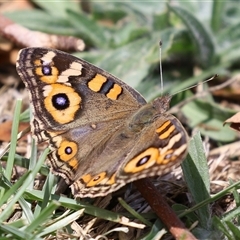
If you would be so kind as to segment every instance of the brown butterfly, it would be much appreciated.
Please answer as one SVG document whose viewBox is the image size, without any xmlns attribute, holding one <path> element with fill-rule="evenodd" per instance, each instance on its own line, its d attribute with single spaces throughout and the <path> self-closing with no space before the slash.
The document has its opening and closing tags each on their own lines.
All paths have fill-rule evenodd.
<svg viewBox="0 0 240 240">
<path fill-rule="evenodd" d="M 19 74 L 29 91 L 34 117 L 31 123 L 32 131 L 38 142 L 48 141 L 51 152 L 48 157 L 48 162 L 54 174 L 59 175 L 70 185 L 73 193 L 77 197 L 92 197 L 103 196 L 118 189 L 124 185 L 135 180 L 151 176 L 162 175 L 170 171 L 185 158 L 187 150 L 187 134 L 178 119 L 168 113 L 170 97 L 168 96 L 158 98 L 150 103 L 146 103 L 145 99 L 135 90 L 117 78 L 105 71 L 83 60 L 66 53 L 56 50 L 41 48 L 27 48 L 20 51 L 17 62 L 17 70 Z"/>
</svg>

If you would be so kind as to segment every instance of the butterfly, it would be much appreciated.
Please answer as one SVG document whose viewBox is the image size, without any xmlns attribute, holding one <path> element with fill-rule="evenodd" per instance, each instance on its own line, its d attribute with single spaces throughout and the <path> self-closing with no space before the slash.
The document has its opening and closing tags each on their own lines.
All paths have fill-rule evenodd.
<svg viewBox="0 0 240 240">
<path fill-rule="evenodd" d="M 39 142 L 48 141 L 51 150 L 47 162 L 53 173 L 62 177 L 71 188 L 74 197 L 92 197 L 104 196 L 117 190 L 128 183 L 138 179 L 165 174 L 169 172 L 185 158 L 187 151 L 187 134 L 179 120 L 168 112 L 171 97 L 167 96 L 159 97 L 149 103 L 135 90 L 109 73 L 83 60 L 62 51 L 43 48 L 24 48 L 19 53 L 16 67 L 18 73 L 29 91 L 30 102 L 34 117 L 31 121 L 31 128 L 35 139 Z"/>
</svg>

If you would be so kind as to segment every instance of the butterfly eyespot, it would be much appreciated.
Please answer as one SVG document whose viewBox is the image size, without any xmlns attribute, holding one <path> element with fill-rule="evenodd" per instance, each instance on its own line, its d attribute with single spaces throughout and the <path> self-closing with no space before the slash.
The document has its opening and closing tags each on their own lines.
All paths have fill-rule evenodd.
<svg viewBox="0 0 240 240">
<path fill-rule="evenodd" d="M 44 103 L 45 108 L 55 121 L 60 124 L 65 124 L 71 122 L 75 119 L 77 112 L 81 110 L 81 103 L 82 99 L 79 93 L 75 91 L 76 90 L 72 87 L 64 84 L 50 84 L 52 85 L 47 85 L 43 87 Z"/>
<path fill-rule="evenodd" d="M 54 107 L 58 110 L 62 110 L 66 109 L 70 106 L 70 102 L 68 96 L 64 93 L 60 93 L 55 95 L 52 97 L 52 103 Z"/>
<path fill-rule="evenodd" d="M 84 176 L 86 177 L 81 179 L 85 180 L 86 185 L 87 187 L 91 187 L 96 185 L 104 180 L 106 175 L 106 172 L 101 172 L 100 174 L 96 175 L 91 178 L 88 176 L 92 176 L 90 175 L 86 175 Z"/>
<path fill-rule="evenodd" d="M 47 75 L 48 76 L 52 74 L 52 71 L 50 70 L 52 70 L 50 66 L 48 65 L 44 66 L 42 68 L 42 73 L 46 76 Z"/>
<path fill-rule="evenodd" d="M 76 143 L 74 142 L 72 142 L 65 140 L 63 141 L 62 141 L 60 145 L 58 150 L 58 154 L 61 160 L 64 161 L 68 161 L 73 158 L 74 158 L 77 153 L 78 149 L 78 147 Z"/>
<path fill-rule="evenodd" d="M 66 147 L 65 149 L 65 153 L 69 155 L 69 153 L 70 155 L 73 151 L 71 147 Z"/>
<path fill-rule="evenodd" d="M 170 159 L 175 155 L 171 154 L 166 154 L 168 155 L 165 155 L 164 159 Z"/>
<path fill-rule="evenodd" d="M 152 147 L 147 149 L 140 154 L 136 156 L 136 157 L 132 159 L 125 165 L 124 170 L 125 173 L 135 173 L 143 171 L 144 169 L 148 169 L 149 168 L 155 164 L 159 156 L 159 150 L 156 148 L 155 148 Z"/>
<path fill-rule="evenodd" d="M 99 175 L 97 176 L 95 176 L 92 180 L 92 181 L 96 181 L 100 179 L 98 178 L 102 177 Z"/>
<path fill-rule="evenodd" d="M 147 162 L 150 158 L 150 156 L 146 156 L 144 157 L 137 162 L 136 167 L 138 167 L 143 165 L 147 163 Z"/>
</svg>

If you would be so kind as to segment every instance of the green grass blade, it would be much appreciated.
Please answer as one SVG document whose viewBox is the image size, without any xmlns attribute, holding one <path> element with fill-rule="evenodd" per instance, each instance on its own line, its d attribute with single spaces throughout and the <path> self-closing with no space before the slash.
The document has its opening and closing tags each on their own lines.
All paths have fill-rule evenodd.
<svg viewBox="0 0 240 240">
<path fill-rule="evenodd" d="M 78 12 L 78 14 L 81 13 L 80 6 L 80 4 L 79 3 L 74 1 L 69 4 L 69 2 L 67 1 L 61 1 L 60 3 L 57 1 L 47 1 L 37 0 L 33 0 L 33 2 L 39 6 L 44 9 L 50 14 L 53 19 L 55 14 L 55 18 L 66 18 L 67 15 L 66 11 L 70 9 Z"/>
<path fill-rule="evenodd" d="M 217 1 L 219 0 L 214 0 L 213 3 L 212 10 L 211 27 L 213 31 L 213 32 L 217 33 L 221 28 L 223 19 L 223 14 L 226 3 L 226 1 L 225 0 Z"/>
<path fill-rule="evenodd" d="M 232 222 L 228 221 L 225 222 L 228 227 L 230 230 L 235 239 L 240 239 L 240 231 L 237 225 L 236 227 Z"/>
<path fill-rule="evenodd" d="M 131 222 L 129 219 L 129 222 L 124 221 L 124 223 L 122 223 L 122 215 L 120 214 L 96 207 L 89 204 L 87 204 L 81 201 L 77 201 L 74 199 L 67 198 L 65 197 L 52 194 L 51 197 L 52 202 L 53 200 L 58 201 L 61 205 L 61 206 L 74 210 L 78 210 L 82 208 L 84 208 L 86 213 L 93 216 L 115 222 L 120 223 L 131 226 Z M 25 195 L 26 199 L 28 199 L 42 201 L 44 194 L 42 191 L 34 190 L 30 191 L 32 192 L 27 191 Z M 133 223 L 136 224 L 140 227 L 145 227 L 143 226 L 145 225 L 141 224 Z"/>
<path fill-rule="evenodd" d="M 46 219 L 50 219 L 50 215 L 51 217 L 53 213 L 60 205 L 57 201 L 52 201 L 47 207 L 43 209 L 43 211 L 28 225 L 25 229 L 24 228 L 25 232 L 42 231 L 43 227 L 43 224 L 48 220 Z"/>
<path fill-rule="evenodd" d="M 30 233 L 26 232 L 24 232 L 21 230 L 17 228 L 10 225 L 8 225 L 0 224 L 0 231 L 2 231 L 6 233 L 10 234 L 10 236 L 8 235 L 9 236 L 5 239 L 12 239 L 16 240 L 14 239 L 25 240 L 23 239 L 32 240 L 41 240 L 39 239 L 43 240 L 40 238 L 35 238 L 35 236 Z M 5 238 L 3 238 L 1 237 L 1 240 Z"/>
<path fill-rule="evenodd" d="M 83 14 L 85 13 L 80 14 L 75 11 L 69 10 L 67 11 L 68 15 L 68 19 L 76 29 L 76 33 L 77 32 L 84 37 L 83 38 L 90 42 L 94 45 L 100 48 L 102 48 L 106 47 L 107 42 L 108 42 L 106 38 L 107 29 L 102 28 L 102 26 L 92 19 L 87 15 Z"/>
<path fill-rule="evenodd" d="M 37 162 L 37 147 L 35 143 L 35 141 L 36 140 L 32 139 L 31 150 L 31 157 L 30 157 L 28 169 L 31 171 L 35 169 Z M 34 184 L 34 180 L 28 187 L 28 189 L 33 189 Z"/>
<path fill-rule="evenodd" d="M 227 227 L 226 223 L 221 221 L 218 217 L 214 216 L 213 219 L 213 225 L 214 225 L 216 229 L 220 230 L 225 236 L 226 237 L 227 237 L 228 240 L 237 240 L 235 239 L 234 239 L 231 233 L 230 233 L 228 228 Z M 227 238 L 223 238 L 225 239 Z"/>
<path fill-rule="evenodd" d="M 1 197 L 0 202 L 0 206 L 2 206 L 8 199 L 9 201 L 9 199 L 17 190 L 18 189 L 19 189 L 26 180 L 29 174 L 30 173 L 26 173 L 13 185 L 6 179 L 2 181 L 1 186 L 1 187 L 5 186 L 5 192 L 3 196 Z"/>
<path fill-rule="evenodd" d="M 32 173 L 30 172 L 26 179 L 23 183 L 21 187 L 8 203 L 6 208 L 3 211 L 0 216 L 0 222 L 4 221 L 5 220 L 12 214 L 12 210 L 15 203 L 20 200 L 20 199 L 26 190 L 28 186 L 34 179 Z"/>
<path fill-rule="evenodd" d="M 40 205 L 36 206 L 34 213 L 35 216 L 37 216 L 41 211 L 46 208 L 48 204 L 51 197 L 51 194 L 53 194 L 53 188 L 55 184 L 56 180 L 56 178 L 53 174 L 49 173 L 45 182 L 42 190 L 44 194 L 43 199 L 43 200 Z"/>
<path fill-rule="evenodd" d="M 16 106 L 15 108 L 13 121 L 11 137 L 11 143 L 9 152 L 8 159 L 6 167 L 5 176 L 8 180 L 10 180 L 12 172 L 14 161 L 15 153 L 17 142 L 17 136 L 18 132 L 19 120 L 21 109 L 21 100 L 19 100 L 16 102 Z"/>
<path fill-rule="evenodd" d="M 82 209 L 77 211 L 76 211 L 72 213 L 67 216 L 64 216 L 62 219 L 57 221 L 49 226 L 43 229 L 37 236 L 39 237 L 46 236 L 46 235 L 56 231 L 64 227 L 65 227 L 70 224 L 74 221 L 81 217 L 83 215 L 84 209 Z"/>
<path fill-rule="evenodd" d="M 205 154 L 205 151 L 203 147 L 201 137 L 199 132 L 190 140 L 189 147 L 189 154 L 185 160 L 182 164 L 183 173 L 189 189 L 191 193 L 195 203 L 198 203 L 206 199 L 210 198 L 209 191 L 210 193 L 210 182 L 207 162 Z M 206 205 L 197 211 L 199 216 L 199 220 L 201 224 L 204 228 L 209 229 L 211 222 L 210 210 L 208 205 Z"/>
<path fill-rule="evenodd" d="M 189 32 L 193 39 L 194 44 L 196 44 L 198 49 L 198 54 L 201 65 L 205 67 L 209 67 L 209 66 L 213 65 L 214 61 L 215 53 L 215 46 L 213 36 L 211 36 L 210 32 L 206 30 L 206 29 L 202 22 L 199 21 L 192 13 L 188 11 L 183 8 L 174 6 L 169 6 L 169 9 L 175 13 L 185 24 L 189 31 Z"/>
<path fill-rule="evenodd" d="M 135 218 L 139 220 L 148 226 L 152 226 L 152 223 L 151 222 L 147 220 L 143 217 L 137 212 L 132 208 L 121 198 L 118 199 L 120 203 L 127 211 L 131 213 L 131 215 L 135 217 Z"/>
</svg>

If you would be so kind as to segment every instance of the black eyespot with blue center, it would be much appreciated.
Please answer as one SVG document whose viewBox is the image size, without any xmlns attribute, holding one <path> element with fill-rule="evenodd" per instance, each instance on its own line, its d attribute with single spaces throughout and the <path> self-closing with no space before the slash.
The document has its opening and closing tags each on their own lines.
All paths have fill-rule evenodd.
<svg viewBox="0 0 240 240">
<path fill-rule="evenodd" d="M 44 65 L 42 68 L 42 73 L 46 76 L 48 76 L 52 74 L 52 71 L 51 66 L 47 65 Z"/>
<path fill-rule="evenodd" d="M 70 105 L 70 102 L 68 96 L 64 93 L 59 93 L 55 95 L 52 98 L 52 103 L 54 107 L 58 110 L 63 110 L 67 109 Z"/>
</svg>

